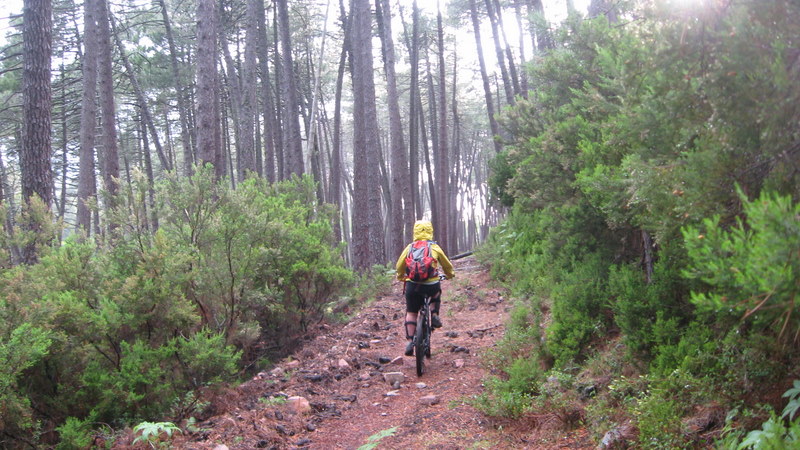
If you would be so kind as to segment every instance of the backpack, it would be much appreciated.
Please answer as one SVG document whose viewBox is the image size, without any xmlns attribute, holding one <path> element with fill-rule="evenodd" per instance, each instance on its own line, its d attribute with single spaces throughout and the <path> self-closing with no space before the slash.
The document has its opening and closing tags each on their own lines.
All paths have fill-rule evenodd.
<svg viewBox="0 0 800 450">
<path fill-rule="evenodd" d="M 405 260 L 406 266 L 406 274 L 410 281 L 419 282 L 425 281 L 438 275 L 438 271 L 434 264 L 435 259 L 432 255 L 431 247 L 432 241 L 426 240 L 419 240 L 412 243 Z"/>
</svg>

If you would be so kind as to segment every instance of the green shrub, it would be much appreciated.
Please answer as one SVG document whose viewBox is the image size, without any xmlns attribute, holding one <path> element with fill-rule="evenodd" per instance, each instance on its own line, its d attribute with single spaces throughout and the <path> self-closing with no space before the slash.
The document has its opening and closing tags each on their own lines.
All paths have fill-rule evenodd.
<svg viewBox="0 0 800 450">
<path fill-rule="evenodd" d="M 547 350 L 554 356 L 557 367 L 562 367 L 572 361 L 579 359 L 583 354 L 591 340 L 606 330 L 604 310 L 607 306 L 606 295 L 607 287 L 606 283 L 608 266 L 599 254 L 595 254 L 576 264 L 574 270 L 563 275 L 563 280 L 553 290 L 552 324 L 547 328 Z"/>
<path fill-rule="evenodd" d="M 636 419 L 639 432 L 638 440 L 642 448 L 665 449 L 671 449 L 680 448 L 685 446 L 682 439 L 683 425 L 681 421 L 684 412 L 682 407 L 667 392 L 656 390 L 643 398 L 639 399 L 632 411 Z"/>
<path fill-rule="evenodd" d="M 64 423 L 57 428 L 59 435 L 59 443 L 56 447 L 57 450 L 69 450 L 89 448 L 93 439 L 91 425 L 92 419 L 81 420 L 74 417 L 68 417 Z"/>
<path fill-rule="evenodd" d="M 751 202 L 740 191 L 746 219 L 737 221 L 737 225 L 728 231 L 721 225 L 719 216 L 704 221 L 703 228 L 687 227 L 683 233 L 691 264 L 684 273 L 687 277 L 704 281 L 709 288 L 704 291 L 693 291 L 691 300 L 700 308 L 714 312 L 728 310 L 739 313 L 742 319 L 758 329 L 769 329 L 780 336 L 795 336 L 800 320 L 794 312 L 796 299 L 800 293 L 800 260 L 797 256 L 800 252 L 800 204 L 793 202 L 791 197 L 765 193 Z"/>
<path fill-rule="evenodd" d="M 0 368 L 0 432 L 13 433 L 29 433 L 37 426 L 29 400 L 25 395 L 23 378 L 28 370 L 35 366 L 49 354 L 52 341 L 47 332 L 28 323 L 24 323 L 12 329 L 7 329 L 0 324 L 0 361 L 4 361 Z"/>
</svg>

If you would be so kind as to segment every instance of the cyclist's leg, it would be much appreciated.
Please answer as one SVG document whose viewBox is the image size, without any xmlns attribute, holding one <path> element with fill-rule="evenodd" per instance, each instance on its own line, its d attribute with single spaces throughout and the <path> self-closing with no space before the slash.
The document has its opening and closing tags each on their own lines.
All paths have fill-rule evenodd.
<svg viewBox="0 0 800 450">
<path fill-rule="evenodd" d="M 418 284 L 407 282 L 405 287 L 406 313 L 404 327 L 408 344 L 406 348 L 405 354 L 410 357 L 413 353 L 413 348 L 412 341 L 416 331 L 416 325 L 418 313 L 422 305 L 423 295 L 417 290 Z"/>
<path fill-rule="evenodd" d="M 433 328 L 440 328 L 442 325 L 440 317 L 441 299 L 441 295 L 442 291 L 440 282 L 433 286 L 436 286 L 436 292 L 431 295 L 431 320 Z"/>
</svg>

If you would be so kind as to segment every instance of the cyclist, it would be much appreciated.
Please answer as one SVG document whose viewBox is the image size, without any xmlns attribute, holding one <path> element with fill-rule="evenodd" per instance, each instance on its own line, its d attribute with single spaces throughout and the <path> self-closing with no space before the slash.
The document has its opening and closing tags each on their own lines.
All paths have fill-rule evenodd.
<svg viewBox="0 0 800 450">
<path fill-rule="evenodd" d="M 431 326 L 438 329 L 443 325 L 439 316 L 441 301 L 441 286 L 438 270 L 440 266 L 448 280 L 456 276 L 452 264 L 438 244 L 433 241 L 433 226 L 431 222 L 426 220 L 420 220 L 415 222 L 413 230 L 413 238 L 415 242 L 408 245 L 400 255 L 396 263 L 397 279 L 405 282 L 404 291 L 406 302 L 406 313 L 404 326 L 408 343 L 405 350 L 405 356 L 412 356 L 414 350 L 413 337 L 415 333 L 417 316 L 426 295 L 431 296 Z M 432 259 L 433 275 L 421 281 L 413 281 L 408 277 L 406 259 L 412 247 L 418 241 L 430 242 L 430 251 Z"/>
</svg>

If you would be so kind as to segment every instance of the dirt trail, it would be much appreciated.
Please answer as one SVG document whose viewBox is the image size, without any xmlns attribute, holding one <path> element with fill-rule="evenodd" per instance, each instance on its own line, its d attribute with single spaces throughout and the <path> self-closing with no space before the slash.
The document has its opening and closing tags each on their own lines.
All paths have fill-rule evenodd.
<svg viewBox="0 0 800 450">
<path fill-rule="evenodd" d="M 466 401 L 482 391 L 481 382 L 487 372 L 481 365 L 481 355 L 491 351 L 496 341 L 502 337 L 509 307 L 503 291 L 491 285 L 485 270 L 472 257 L 454 262 L 458 277 L 444 283 L 442 314 L 444 327 L 433 334 L 432 358 L 427 361 L 427 372 L 421 377 L 416 377 L 414 357 L 402 357 L 405 341 L 402 325 L 404 308 L 401 283 L 394 283 L 390 293 L 379 298 L 346 325 L 323 325 L 319 335 L 305 344 L 301 351 L 280 363 L 277 368 L 217 397 L 213 404 L 218 414 L 196 425 L 193 432 L 178 437 L 172 444 L 174 448 L 230 450 L 259 448 L 358 449 L 377 433 L 394 434 L 382 438 L 376 448 L 423 448 L 446 449 L 479 448 L 544 448 L 540 445 L 529 445 L 520 433 L 492 424 Z M 398 389 L 385 381 L 384 374 L 399 371 L 405 376 Z"/>
</svg>

